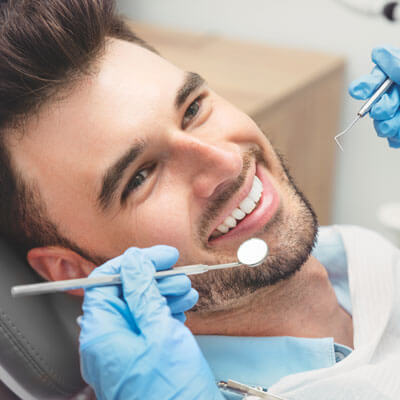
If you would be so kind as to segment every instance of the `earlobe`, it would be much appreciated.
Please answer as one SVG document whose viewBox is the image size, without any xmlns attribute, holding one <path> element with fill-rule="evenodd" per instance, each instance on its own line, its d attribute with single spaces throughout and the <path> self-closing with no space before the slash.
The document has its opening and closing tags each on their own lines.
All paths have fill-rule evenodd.
<svg viewBox="0 0 400 400">
<path fill-rule="evenodd" d="M 27 255 L 27 259 L 32 268 L 41 276 L 45 279 L 51 281 L 82 278 L 87 276 L 95 267 L 93 263 L 87 260 L 72 250 L 56 246 L 54 247 L 43 247 L 31 249 Z"/>
</svg>

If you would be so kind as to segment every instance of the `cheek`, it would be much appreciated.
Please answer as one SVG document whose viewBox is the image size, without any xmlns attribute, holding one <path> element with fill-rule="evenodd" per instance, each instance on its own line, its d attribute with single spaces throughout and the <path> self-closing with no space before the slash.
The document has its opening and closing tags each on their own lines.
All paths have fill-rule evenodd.
<svg viewBox="0 0 400 400">
<path fill-rule="evenodd" d="M 141 206 L 137 208 L 135 212 L 136 226 L 138 230 L 136 235 L 138 247 L 147 247 L 159 244 L 164 244 L 176 247 L 180 250 L 190 245 L 192 234 L 192 230 L 190 214 L 187 203 L 180 201 L 179 203 L 170 198 L 169 201 L 146 202 Z"/>
</svg>

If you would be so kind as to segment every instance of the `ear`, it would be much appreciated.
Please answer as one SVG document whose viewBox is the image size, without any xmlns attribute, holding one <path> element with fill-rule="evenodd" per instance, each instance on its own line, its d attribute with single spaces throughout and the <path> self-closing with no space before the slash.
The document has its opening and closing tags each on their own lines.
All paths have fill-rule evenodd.
<svg viewBox="0 0 400 400">
<path fill-rule="evenodd" d="M 27 257 L 28 262 L 35 271 L 46 280 L 53 281 L 82 278 L 88 276 L 92 270 L 97 266 L 81 256 L 77 253 L 69 249 L 61 247 L 55 246 L 53 247 L 42 247 L 29 250 Z M 72 294 L 83 295 L 83 290 L 68 291 Z"/>
</svg>

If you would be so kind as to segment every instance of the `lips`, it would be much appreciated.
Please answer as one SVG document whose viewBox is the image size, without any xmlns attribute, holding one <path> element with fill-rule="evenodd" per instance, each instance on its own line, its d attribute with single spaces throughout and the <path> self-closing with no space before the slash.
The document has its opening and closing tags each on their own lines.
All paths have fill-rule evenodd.
<svg viewBox="0 0 400 400">
<path fill-rule="evenodd" d="M 213 244 L 225 239 L 232 238 L 236 236 L 248 236 L 262 229 L 265 224 L 272 218 L 279 205 L 279 196 L 276 190 L 270 181 L 266 172 L 262 167 L 257 166 L 255 173 L 253 176 L 251 186 L 244 198 L 241 195 L 242 200 L 238 203 L 226 217 L 221 220 L 212 233 L 209 238 L 209 243 Z"/>
</svg>

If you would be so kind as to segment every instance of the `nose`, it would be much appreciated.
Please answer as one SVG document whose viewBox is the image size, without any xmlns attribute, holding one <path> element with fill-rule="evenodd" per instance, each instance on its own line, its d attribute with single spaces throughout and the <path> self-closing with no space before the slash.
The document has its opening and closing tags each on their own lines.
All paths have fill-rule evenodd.
<svg viewBox="0 0 400 400">
<path fill-rule="evenodd" d="M 189 135 L 183 135 L 174 139 L 174 149 L 177 161 L 176 166 L 179 170 L 179 174 L 183 174 L 188 181 L 196 197 L 208 198 L 222 190 L 224 186 L 239 176 L 243 167 L 243 160 L 240 148 L 237 144 L 228 142 L 206 142 Z"/>
</svg>

